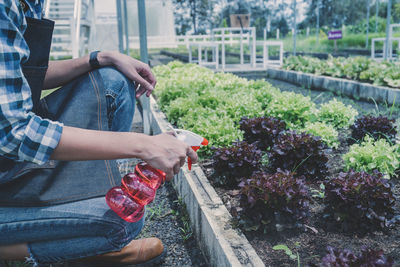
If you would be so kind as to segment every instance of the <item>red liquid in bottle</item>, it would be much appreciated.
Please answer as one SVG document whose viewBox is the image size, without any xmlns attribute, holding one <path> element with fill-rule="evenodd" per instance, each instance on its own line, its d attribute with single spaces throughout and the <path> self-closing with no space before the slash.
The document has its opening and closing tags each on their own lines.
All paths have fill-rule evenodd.
<svg viewBox="0 0 400 267">
<path fill-rule="evenodd" d="M 166 174 L 162 171 L 154 168 L 144 162 L 140 162 L 142 163 L 137 164 L 135 168 L 135 172 L 141 177 L 143 181 L 150 185 L 150 187 L 154 189 L 155 190 L 157 190 L 161 184 L 162 183 L 164 182 L 166 178 Z"/>
<path fill-rule="evenodd" d="M 150 203 L 154 200 L 155 194 L 155 190 L 142 180 L 140 176 L 139 176 L 135 173 L 129 173 L 122 178 L 122 185 L 127 193 L 137 202 L 142 205 L 146 205 Z"/>
<path fill-rule="evenodd" d="M 130 197 L 128 193 L 124 191 L 121 187 L 112 187 L 106 195 L 106 201 L 108 205 L 117 215 L 123 219 L 128 222 L 137 222 L 143 217 L 144 213 L 144 206 L 138 203 Z"/>
</svg>

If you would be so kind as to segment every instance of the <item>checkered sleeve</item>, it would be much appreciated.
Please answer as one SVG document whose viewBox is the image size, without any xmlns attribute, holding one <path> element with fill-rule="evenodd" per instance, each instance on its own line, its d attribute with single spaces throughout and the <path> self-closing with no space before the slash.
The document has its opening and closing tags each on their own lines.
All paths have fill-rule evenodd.
<svg viewBox="0 0 400 267">
<path fill-rule="evenodd" d="M 0 155 L 18 161 L 27 161 L 42 164 L 49 160 L 50 156 L 55 148 L 58 144 L 61 137 L 63 126 L 61 123 L 55 122 L 39 117 L 32 112 L 33 107 L 30 88 L 22 72 L 21 64 L 26 61 L 29 55 L 29 49 L 23 37 L 23 33 L 26 28 L 26 24 L 24 16 L 19 6 L 17 6 L 18 1 L 10 0 L 5 0 L 4 4 L 0 3 Z"/>
</svg>

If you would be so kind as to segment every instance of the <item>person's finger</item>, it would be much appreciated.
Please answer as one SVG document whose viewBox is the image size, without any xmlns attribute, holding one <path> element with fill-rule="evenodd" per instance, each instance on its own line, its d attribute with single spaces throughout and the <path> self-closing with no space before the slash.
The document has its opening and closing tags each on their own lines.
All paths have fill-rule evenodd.
<svg viewBox="0 0 400 267">
<path fill-rule="evenodd" d="M 174 178 L 174 173 L 172 169 L 167 172 L 165 172 L 166 174 L 166 181 L 168 181 L 172 180 L 173 176 Z"/>
<path fill-rule="evenodd" d="M 150 97 L 150 96 L 152 93 L 154 89 L 154 88 L 151 90 L 147 90 L 146 96 L 149 97 Z"/>
<path fill-rule="evenodd" d="M 154 82 L 151 83 L 151 84 L 153 87 L 154 89 L 157 83 L 157 81 L 155 79 Z"/>
<path fill-rule="evenodd" d="M 178 174 L 180 170 L 181 166 L 179 164 L 175 164 L 177 165 L 174 165 L 174 174 Z"/>
<path fill-rule="evenodd" d="M 145 93 L 146 89 L 143 87 L 141 86 L 140 85 L 136 91 L 136 98 L 138 98 Z"/>
<path fill-rule="evenodd" d="M 186 160 L 186 158 L 181 158 L 180 161 L 180 165 L 181 167 L 185 164 Z"/>
<path fill-rule="evenodd" d="M 156 83 L 156 79 L 153 73 L 150 68 L 147 64 L 145 64 L 139 74 L 150 84 L 154 87 L 153 88 L 155 87 Z"/>
<path fill-rule="evenodd" d="M 138 83 L 140 84 L 139 92 L 137 92 L 136 97 L 140 97 L 144 92 L 148 91 L 152 92 L 154 89 L 152 85 L 143 78 L 137 73 L 133 74 L 133 80 Z M 141 90 L 140 89 L 144 90 L 142 94 L 139 94 L 139 93 Z"/>
<path fill-rule="evenodd" d="M 174 131 L 169 131 L 164 133 L 166 133 L 166 134 L 176 137 L 176 135 Z"/>
<path fill-rule="evenodd" d="M 198 159 L 198 156 L 196 152 L 189 146 L 188 147 L 186 153 L 187 156 L 190 157 L 193 164 L 197 163 Z"/>
</svg>

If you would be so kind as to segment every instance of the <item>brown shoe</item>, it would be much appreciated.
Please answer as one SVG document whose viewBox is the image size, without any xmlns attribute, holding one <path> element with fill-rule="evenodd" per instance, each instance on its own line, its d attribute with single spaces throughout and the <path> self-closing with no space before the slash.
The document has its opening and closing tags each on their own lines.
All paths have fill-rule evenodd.
<svg viewBox="0 0 400 267">
<path fill-rule="evenodd" d="M 153 238 L 148 238 L 133 240 L 126 246 L 119 251 L 111 252 L 86 259 L 92 263 L 99 264 L 95 266 L 154 266 L 160 263 L 163 259 L 166 253 L 166 251 L 160 239 L 152 237 Z"/>
</svg>

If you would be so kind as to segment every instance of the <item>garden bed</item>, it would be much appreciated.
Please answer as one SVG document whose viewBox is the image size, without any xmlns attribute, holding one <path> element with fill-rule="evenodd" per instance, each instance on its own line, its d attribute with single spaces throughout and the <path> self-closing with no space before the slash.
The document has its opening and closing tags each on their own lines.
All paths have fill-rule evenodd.
<svg viewBox="0 0 400 267">
<path fill-rule="evenodd" d="M 231 224 L 232 218 L 199 166 L 193 165 L 191 172 L 187 170 L 187 166 L 185 166 L 178 175 L 174 177 L 173 182 L 175 188 L 179 196 L 185 204 L 190 218 L 195 237 L 208 262 L 212 266 L 263 266 L 263 263 L 242 233 L 238 230 L 233 228 Z M 172 126 L 167 120 L 165 116 L 159 109 L 155 100 L 151 97 L 150 102 L 150 109 L 151 113 L 150 118 L 151 129 L 153 134 L 170 131 Z"/>
<path fill-rule="evenodd" d="M 222 227 L 229 225 L 242 229 L 265 263 L 272 266 L 293 265 L 297 260 L 304 264 L 320 264 L 328 245 L 342 249 L 352 249 L 355 258 L 359 261 L 363 243 L 371 249 L 383 251 L 372 252 L 381 260 L 390 257 L 397 263 L 400 252 L 397 243 L 399 227 L 396 223 L 400 210 L 396 199 L 399 195 L 397 182 L 400 156 L 400 147 L 393 142 L 396 134 L 393 120 L 377 116 L 362 116 L 355 121 L 358 111 L 336 100 L 316 106 L 309 97 L 287 92 L 281 92 L 264 81 L 249 81 L 230 74 L 218 73 L 192 65 L 174 62 L 154 70 L 159 80 L 157 99 L 171 123 L 180 128 L 191 130 L 207 138 L 215 149 L 199 151 L 203 159 L 201 165 L 208 178 L 212 182 L 227 208 L 232 213 L 232 217 L 226 217 Z M 187 183 L 197 191 L 194 195 L 207 196 L 208 202 L 200 202 L 193 210 L 192 223 L 196 224 L 204 218 L 208 221 L 219 216 L 199 216 L 197 210 L 201 208 L 211 211 L 213 207 L 221 208 L 221 202 L 214 200 L 215 194 L 205 193 L 203 189 L 209 183 L 203 178 L 199 181 L 199 171 L 196 169 L 194 181 L 190 176 L 186 182 L 182 179 L 176 182 Z M 366 130 L 373 137 L 365 137 Z M 198 233 L 214 232 L 210 229 Z M 338 191 L 343 198 L 337 198 Z"/>
<path fill-rule="evenodd" d="M 322 218 L 324 205 L 321 195 L 323 191 L 316 184 L 309 186 L 314 193 L 310 205 L 311 214 L 300 228 L 296 229 L 284 229 L 280 231 L 273 231 L 265 233 L 262 229 L 255 231 L 244 231 L 247 238 L 266 266 L 311 266 L 320 264 L 322 257 L 326 255 L 328 246 L 350 250 L 356 254 L 360 253 L 362 247 L 366 246 L 371 248 L 383 250 L 385 255 L 393 259 L 396 267 L 400 262 L 400 229 L 399 225 L 387 231 L 375 231 L 364 235 L 357 233 L 344 233 L 339 230 L 333 225 L 327 226 Z M 229 211 L 235 212 L 235 207 L 239 206 L 240 198 L 238 193 L 239 189 L 225 189 L 214 183 L 216 191 Z M 346 133 L 342 133 L 340 146 L 331 153 L 329 157 L 331 168 L 331 176 L 333 176 L 341 170 L 343 163 L 340 156 L 348 151 L 348 147 L 345 137 Z M 202 163 L 202 169 L 207 177 L 212 177 L 215 175 L 212 165 L 212 161 Z M 400 194 L 400 185 L 398 180 L 392 180 L 394 196 L 399 200 Z M 286 255 L 284 250 L 279 251 L 272 248 L 280 245 L 289 249 L 293 256 Z M 400 206 L 397 202 L 395 208 L 397 213 L 400 213 Z"/>
<path fill-rule="evenodd" d="M 399 103 L 400 95 L 400 90 L 382 86 L 378 86 L 340 78 L 336 78 L 311 74 L 295 71 L 271 68 L 266 71 L 266 77 L 289 82 L 306 88 L 329 91 L 339 95 L 347 96 L 353 99 L 367 101 L 374 101 L 376 102 L 390 105 Z M 256 76 L 260 77 L 260 73 Z"/>
</svg>

